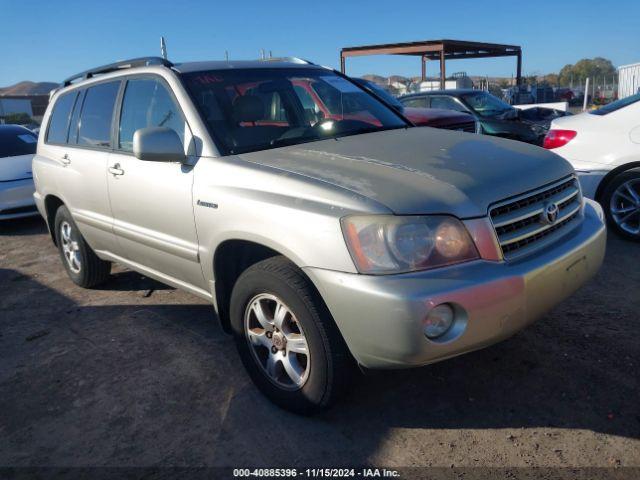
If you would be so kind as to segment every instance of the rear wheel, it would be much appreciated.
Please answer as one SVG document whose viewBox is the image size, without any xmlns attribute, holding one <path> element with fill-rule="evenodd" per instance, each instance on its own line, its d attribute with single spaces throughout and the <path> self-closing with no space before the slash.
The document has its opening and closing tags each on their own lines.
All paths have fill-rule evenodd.
<svg viewBox="0 0 640 480">
<path fill-rule="evenodd" d="M 626 238 L 631 239 L 636 241 L 640 241 L 640 172 L 636 170 L 624 172 L 615 177 L 605 188 L 602 197 L 602 204 L 609 224 L 617 233 Z"/>
<path fill-rule="evenodd" d="M 354 370 L 355 364 L 327 308 L 302 272 L 284 257 L 272 257 L 248 268 L 239 278 L 233 290 L 231 301 L 231 321 L 238 351 L 250 376 L 258 388 L 277 405 L 297 413 L 308 414 L 327 408 L 345 391 Z"/>
<path fill-rule="evenodd" d="M 56 213 L 54 226 L 57 244 L 63 264 L 71 280 L 78 285 L 85 288 L 90 288 L 104 282 L 110 275 L 111 263 L 100 259 L 86 242 L 79 231 L 68 210 L 65 206 L 61 206 Z"/>
</svg>

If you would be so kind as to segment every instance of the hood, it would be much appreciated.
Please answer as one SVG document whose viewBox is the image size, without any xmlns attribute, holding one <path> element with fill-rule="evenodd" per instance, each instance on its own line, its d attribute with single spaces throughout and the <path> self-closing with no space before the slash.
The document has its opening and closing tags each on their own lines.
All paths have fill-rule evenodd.
<svg viewBox="0 0 640 480">
<path fill-rule="evenodd" d="M 474 117 L 465 113 L 452 110 L 409 107 L 405 107 L 402 112 L 405 117 L 418 126 L 444 126 L 464 123 L 468 122 L 470 123 L 475 121 Z"/>
<path fill-rule="evenodd" d="M 29 155 L 24 155 L 0 158 L 0 181 L 12 181 L 32 178 L 32 165 L 33 154 L 27 154 Z"/>
<path fill-rule="evenodd" d="M 571 174 L 573 170 L 569 163 L 553 153 L 524 143 L 466 133 L 417 127 L 351 136 L 314 142 L 240 155 L 244 160 L 317 179 L 363 195 L 386 206 L 396 214 L 452 214 L 462 218 L 486 216 L 490 204 L 544 185 Z"/>
</svg>

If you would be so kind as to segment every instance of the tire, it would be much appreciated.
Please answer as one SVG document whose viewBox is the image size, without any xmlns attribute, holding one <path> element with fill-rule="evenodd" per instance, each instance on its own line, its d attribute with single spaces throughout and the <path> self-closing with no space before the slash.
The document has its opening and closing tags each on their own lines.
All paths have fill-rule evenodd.
<svg viewBox="0 0 640 480">
<path fill-rule="evenodd" d="M 601 201 L 609 226 L 619 235 L 625 238 L 636 241 L 640 241 L 640 170 L 630 170 L 622 173 L 613 178 L 606 186 L 601 197 Z M 623 221 L 627 216 L 628 220 Z M 619 212 L 614 212 L 615 208 Z M 628 209 L 628 213 L 624 211 Z"/>
<path fill-rule="evenodd" d="M 54 225 L 57 245 L 64 266 L 70 278 L 75 284 L 84 288 L 91 288 L 104 282 L 109 276 L 111 268 L 111 263 L 100 259 L 86 242 L 66 207 L 62 205 L 56 212 Z"/>
<path fill-rule="evenodd" d="M 261 392 L 280 407 L 296 413 L 308 415 L 328 408 L 344 393 L 355 370 L 355 363 L 340 333 L 324 303 L 302 271 L 281 255 L 254 264 L 241 274 L 233 289 L 230 310 L 231 324 L 238 352 L 249 375 Z M 258 320 L 256 304 L 260 304 L 267 320 L 273 320 L 269 325 L 272 333 Z M 277 327 L 277 305 L 282 305 L 286 311 L 282 316 L 281 329 Z M 301 335 L 306 342 L 307 354 L 295 353 L 293 349 L 300 350 L 300 337 L 295 335 Z M 269 357 L 281 359 L 272 363 L 273 368 L 269 374 Z M 287 373 L 293 369 L 296 373 L 293 377 Z M 249 337 L 255 341 L 251 345 Z"/>
</svg>

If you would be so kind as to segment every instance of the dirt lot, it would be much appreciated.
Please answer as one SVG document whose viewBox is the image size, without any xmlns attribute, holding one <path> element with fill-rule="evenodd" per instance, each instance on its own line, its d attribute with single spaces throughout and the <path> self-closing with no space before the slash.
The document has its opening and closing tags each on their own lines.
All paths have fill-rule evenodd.
<svg viewBox="0 0 640 480">
<path fill-rule="evenodd" d="M 218 327 L 211 307 L 199 299 L 116 267 L 112 280 L 99 290 L 81 290 L 68 280 L 40 219 L 31 219 L 0 226 L 0 466 L 52 465 L 57 466 L 183 466 L 222 465 L 226 466 L 357 465 L 408 466 L 611 467 L 640 466 L 640 294 L 640 246 L 611 237 L 602 273 L 573 297 L 530 328 L 500 345 L 419 370 L 378 373 L 359 379 L 351 395 L 330 412 L 314 418 L 300 418 L 275 408 L 253 388 L 242 368 L 230 339 Z"/>
</svg>

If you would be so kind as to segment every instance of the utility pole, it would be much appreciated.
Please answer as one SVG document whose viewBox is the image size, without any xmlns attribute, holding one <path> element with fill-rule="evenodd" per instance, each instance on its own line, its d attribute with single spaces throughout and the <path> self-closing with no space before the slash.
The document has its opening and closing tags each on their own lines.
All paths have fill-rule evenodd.
<svg viewBox="0 0 640 480">
<path fill-rule="evenodd" d="M 589 77 L 586 78 L 584 97 L 583 104 L 583 111 L 586 111 L 588 102 L 589 88 Z"/>
</svg>

